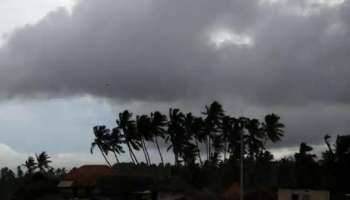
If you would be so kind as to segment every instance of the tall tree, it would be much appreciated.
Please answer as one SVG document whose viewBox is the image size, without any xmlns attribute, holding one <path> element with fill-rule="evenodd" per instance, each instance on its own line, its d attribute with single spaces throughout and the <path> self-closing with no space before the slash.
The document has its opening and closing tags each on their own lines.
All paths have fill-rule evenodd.
<svg viewBox="0 0 350 200">
<path fill-rule="evenodd" d="M 123 133 L 126 145 L 127 145 L 131 159 L 135 164 L 138 164 L 138 161 L 134 152 L 133 153 L 133 149 L 137 151 L 141 149 L 142 148 L 141 139 L 137 133 L 136 124 L 134 120 L 132 120 L 132 113 L 131 113 L 127 110 L 123 111 L 125 112 L 119 113 L 119 119 L 116 120 L 117 126 Z"/>
<path fill-rule="evenodd" d="M 231 134 L 233 134 L 233 119 L 229 116 L 224 116 L 222 120 L 222 133 L 223 139 L 222 137 L 224 144 L 224 161 L 225 161 L 227 157 L 227 153 L 229 150 L 229 145 Z"/>
<path fill-rule="evenodd" d="M 165 129 L 166 126 L 168 122 L 167 123 L 167 119 L 166 115 L 161 114 L 161 113 L 157 111 L 153 113 L 151 113 L 151 130 L 153 138 L 153 141 L 156 146 L 158 150 L 159 155 L 161 160 L 162 165 L 164 166 L 164 161 L 159 145 L 158 137 L 164 139 L 166 130 Z"/>
<path fill-rule="evenodd" d="M 120 162 L 119 159 L 119 155 L 125 152 L 122 145 L 124 143 L 124 139 L 123 136 L 118 128 L 113 128 L 109 138 L 108 141 L 109 141 L 109 145 L 113 152 L 116 160 L 118 164 Z"/>
<path fill-rule="evenodd" d="M 188 139 L 189 140 L 194 140 L 195 144 L 195 148 L 192 149 L 197 149 L 198 152 L 197 153 L 198 158 L 201 165 L 203 164 L 203 162 L 201 158 L 200 146 L 199 144 L 203 142 L 204 138 L 203 137 L 203 127 L 204 123 L 202 118 L 198 117 L 192 115 L 192 113 L 188 113 L 185 117 L 185 127 Z"/>
<path fill-rule="evenodd" d="M 104 126 L 96 126 L 92 128 L 95 136 L 94 140 L 91 144 L 90 153 L 92 154 L 95 147 L 97 146 L 106 162 L 111 168 L 112 166 L 107 157 L 110 147 L 107 141 L 108 135 L 110 131 L 109 129 L 108 129 Z"/>
<path fill-rule="evenodd" d="M 257 155 L 264 149 L 263 139 L 264 135 L 263 134 L 263 130 L 260 126 L 260 124 L 259 120 L 255 119 L 248 119 L 245 125 L 246 128 L 248 133 L 245 138 L 245 140 L 249 150 L 249 157 L 252 159 L 256 159 Z"/>
<path fill-rule="evenodd" d="M 205 125 L 204 129 L 206 137 L 207 153 L 207 160 L 210 160 L 212 156 L 211 148 L 212 146 L 212 139 L 218 135 L 221 127 L 222 119 L 224 116 L 224 112 L 221 104 L 215 101 L 209 106 L 205 106 L 205 110 L 203 113 L 205 116 Z M 216 151 L 215 148 L 214 151 Z"/>
<path fill-rule="evenodd" d="M 146 163 L 149 165 L 151 164 L 151 160 L 147 149 L 146 142 L 147 141 L 152 141 L 153 138 L 151 130 L 151 122 L 150 117 L 149 117 L 146 115 L 136 116 L 136 124 L 138 136 L 141 140 L 141 147 L 143 151 L 145 158 Z"/>
<path fill-rule="evenodd" d="M 179 158 L 183 149 L 183 147 L 185 140 L 185 130 L 184 123 L 185 117 L 183 113 L 178 109 L 170 109 L 169 112 L 169 122 L 167 134 L 168 132 L 168 134 L 166 138 L 166 142 L 170 141 L 170 145 L 169 145 L 167 150 L 168 150 L 172 149 L 174 154 L 175 162 L 175 166 L 179 166 L 180 162 Z"/>
<path fill-rule="evenodd" d="M 26 174 L 30 175 L 34 173 L 34 172 L 37 168 L 37 163 L 36 163 L 34 158 L 32 156 L 28 157 L 28 158 L 23 165 L 26 169 Z"/>
<path fill-rule="evenodd" d="M 46 152 L 44 151 L 45 152 L 41 152 L 38 156 L 36 153 L 37 166 L 40 172 L 45 173 L 46 171 L 47 170 L 51 168 L 50 165 L 50 164 L 52 161 L 51 162 L 50 158 Z"/>
<path fill-rule="evenodd" d="M 277 115 L 272 113 L 265 116 L 264 120 L 265 120 L 263 124 L 262 123 L 263 129 L 266 135 L 266 139 L 268 139 L 272 142 L 274 143 L 280 141 L 284 134 L 284 124 L 280 122 L 280 117 Z"/>
</svg>

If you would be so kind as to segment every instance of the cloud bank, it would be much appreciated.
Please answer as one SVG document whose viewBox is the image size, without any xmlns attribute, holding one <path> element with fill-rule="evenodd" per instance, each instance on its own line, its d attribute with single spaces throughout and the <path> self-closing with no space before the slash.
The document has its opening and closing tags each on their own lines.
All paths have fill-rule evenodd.
<svg viewBox="0 0 350 200">
<path fill-rule="evenodd" d="M 293 0 L 260 0 L 254 1 L 222 0 L 214 1 L 204 0 L 180 1 L 160 0 L 125 1 L 117 0 L 82 0 L 69 12 L 64 9 L 59 9 L 49 14 L 37 24 L 25 26 L 16 30 L 0 50 L 0 100 L 5 101 L 15 98 L 22 99 L 72 98 L 87 95 L 121 104 L 135 112 L 140 112 L 147 109 L 139 105 L 149 105 L 157 110 L 157 105 L 175 105 L 199 112 L 202 106 L 215 99 L 223 102 L 228 111 L 237 114 L 243 107 L 245 115 L 260 116 L 272 111 L 280 114 L 287 127 L 286 139 L 281 146 L 294 146 L 302 140 L 316 144 L 320 143 L 324 134 L 340 134 L 346 132 L 349 117 L 348 110 L 350 99 L 348 89 L 350 85 L 350 58 L 348 54 L 350 47 L 350 1 Z"/>
</svg>

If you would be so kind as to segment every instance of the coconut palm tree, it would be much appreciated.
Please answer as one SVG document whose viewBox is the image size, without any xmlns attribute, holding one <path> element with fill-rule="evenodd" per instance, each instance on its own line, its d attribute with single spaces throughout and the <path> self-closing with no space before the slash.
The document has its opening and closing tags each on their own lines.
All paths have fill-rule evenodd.
<svg viewBox="0 0 350 200">
<path fill-rule="evenodd" d="M 51 162 L 50 158 L 45 151 L 43 152 L 41 152 L 38 156 L 36 153 L 37 166 L 39 170 L 41 173 L 45 173 L 46 171 L 47 170 L 51 168 L 49 165 L 52 161 Z"/>
<path fill-rule="evenodd" d="M 124 139 L 123 136 L 118 128 L 113 128 L 110 135 L 109 136 L 107 142 L 108 140 L 108 145 L 112 151 L 114 155 L 117 162 L 118 163 L 120 162 L 118 154 L 119 155 L 125 152 L 122 145 L 124 143 Z"/>
<path fill-rule="evenodd" d="M 96 126 L 92 128 L 94 129 L 93 130 L 95 137 L 94 141 L 91 144 L 90 153 L 93 154 L 93 151 L 96 146 L 98 147 L 106 163 L 111 167 L 113 167 L 112 166 L 107 157 L 108 153 L 110 149 L 110 146 L 107 141 L 108 135 L 110 131 L 109 129 L 108 129 L 104 126 Z"/>
<path fill-rule="evenodd" d="M 134 152 L 133 153 L 133 149 L 137 151 L 141 149 L 142 148 L 141 139 L 138 134 L 135 121 L 131 119 L 133 114 L 128 111 L 126 109 L 123 113 L 119 113 L 119 117 L 116 121 L 117 125 L 117 128 L 121 130 L 123 132 L 124 140 L 124 141 L 128 148 L 131 160 L 136 164 L 138 164 L 138 161 Z"/>
<path fill-rule="evenodd" d="M 166 126 L 168 122 L 167 123 L 167 119 L 166 115 L 161 114 L 161 113 L 157 111 L 153 113 L 151 113 L 151 130 L 153 138 L 153 142 L 156 146 L 158 150 L 162 165 L 164 166 L 164 161 L 159 145 L 158 138 L 160 138 L 164 139 L 166 130 L 165 129 Z"/>
<path fill-rule="evenodd" d="M 170 107 L 169 114 L 169 119 L 168 130 L 167 132 L 168 134 L 166 138 L 166 142 L 170 142 L 170 144 L 167 149 L 168 151 L 171 149 L 173 150 L 175 161 L 175 166 L 179 166 L 180 162 L 179 158 L 183 149 L 183 146 L 185 142 L 185 135 L 186 129 L 185 131 L 184 123 L 185 117 L 183 113 L 181 113 L 179 109 L 171 109 Z"/>
<path fill-rule="evenodd" d="M 262 123 L 263 129 L 266 135 L 266 139 L 268 139 L 272 142 L 274 143 L 280 141 L 284 134 L 284 124 L 279 121 L 280 119 L 281 118 L 277 115 L 272 113 L 273 114 L 266 115 L 264 119 L 265 120 L 263 124 Z"/>
<path fill-rule="evenodd" d="M 202 143 L 204 139 L 203 136 L 203 127 L 204 123 L 202 118 L 193 116 L 192 113 L 188 113 L 185 117 L 185 127 L 188 139 L 189 140 L 194 140 L 197 151 L 198 151 L 196 155 L 198 156 L 199 161 L 201 165 L 203 164 L 200 153 L 200 148 L 199 143 Z"/>
<path fill-rule="evenodd" d="M 227 151 L 228 153 L 229 147 L 230 137 L 233 132 L 233 119 L 229 116 L 224 116 L 222 120 L 222 127 L 221 127 L 224 146 L 224 160 L 226 160 L 227 156 Z"/>
<path fill-rule="evenodd" d="M 146 141 L 152 141 L 153 138 L 151 130 L 151 118 L 146 115 L 136 116 L 136 124 L 138 136 L 141 140 L 141 147 L 143 151 L 145 158 L 146 163 L 149 165 L 151 164 L 150 156 L 149 155 L 146 144 Z"/>
<path fill-rule="evenodd" d="M 261 128 L 259 120 L 255 119 L 248 119 L 246 124 L 245 125 L 246 130 L 247 128 L 248 133 L 245 138 L 249 151 L 249 157 L 252 159 L 256 159 L 256 155 L 263 149 L 264 149 L 263 138 L 264 137 L 263 133 L 263 129 Z"/>
<path fill-rule="evenodd" d="M 240 154 L 241 146 L 241 135 L 244 134 L 244 130 L 246 121 L 247 119 L 243 117 L 237 118 L 233 118 L 232 116 L 231 121 L 232 125 L 232 129 L 229 133 L 227 137 L 228 143 L 228 147 L 230 155 L 230 159 L 232 155 L 237 159 L 240 159 L 241 152 Z M 242 149 L 245 151 L 245 148 Z"/>
<path fill-rule="evenodd" d="M 219 133 L 222 121 L 222 119 L 224 116 L 224 112 L 222 106 L 222 105 L 215 101 L 209 106 L 205 106 L 205 110 L 203 113 L 205 116 L 204 122 L 205 122 L 204 126 L 204 130 L 207 140 L 206 138 L 207 152 L 207 160 L 211 160 L 212 154 L 211 150 L 212 144 L 211 140 Z"/>
<path fill-rule="evenodd" d="M 34 173 L 34 172 L 37 168 L 37 163 L 36 163 L 34 158 L 31 156 L 29 157 L 28 158 L 22 166 L 24 166 L 26 169 L 26 174 L 30 175 Z"/>
<path fill-rule="evenodd" d="M 188 166 L 192 166 L 194 165 L 196 161 L 196 157 L 198 157 L 198 152 L 199 152 L 196 145 L 192 143 L 189 142 L 184 145 L 183 150 L 181 153 L 181 156 L 183 160 L 185 165 Z"/>
<path fill-rule="evenodd" d="M 31 174 L 35 171 L 37 167 L 37 163 L 35 161 L 34 157 L 30 156 L 28 158 L 22 166 L 24 166 L 26 169 L 26 174 Z"/>
</svg>

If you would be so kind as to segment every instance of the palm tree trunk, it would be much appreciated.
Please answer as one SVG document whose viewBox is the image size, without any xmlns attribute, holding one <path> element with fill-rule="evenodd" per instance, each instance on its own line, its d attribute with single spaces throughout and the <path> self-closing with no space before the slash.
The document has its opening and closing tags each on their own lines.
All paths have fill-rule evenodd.
<svg viewBox="0 0 350 200">
<path fill-rule="evenodd" d="M 129 144 L 129 148 L 132 155 L 135 161 L 135 165 L 136 163 L 138 166 L 139 163 L 131 147 L 130 146 Z"/>
<path fill-rule="evenodd" d="M 200 164 L 200 165 L 204 165 L 203 164 L 201 157 L 201 154 L 198 141 L 196 138 L 195 141 L 198 151 L 198 156 Z"/>
<path fill-rule="evenodd" d="M 208 148 L 208 161 L 210 161 L 211 157 L 211 140 L 209 135 L 207 140 L 209 141 L 207 142 Z"/>
<path fill-rule="evenodd" d="M 164 166 L 164 162 L 162 154 L 160 150 L 157 137 L 155 137 L 155 143 L 157 147 L 160 157 L 162 165 Z"/>
<path fill-rule="evenodd" d="M 147 156 L 146 149 L 143 137 L 141 140 L 142 148 L 145 158 L 146 164 L 149 165 L 149 161 Z"/>
<path fill-rule="evenodd" d="M 224 161 L 226 161 L 227 149 L 227 141 L 225 141 L 224 146 Z"/>
<path fill-rule="evenodd" d="M 127 145 L 129 152 L 130 157 L 133 164 L 136 164 L 134 159 L 133 156 L 131 148 L 129 143 L 127 143 Z"/>
<path fill-rule="evenodd" d="M 100 151 L 104 158 L 106 162 L 109 166 L 110 167 L 112 168 L 112 166 L 108 160 L 105 154 L 100 146 L 101 145 L 97 145 L 100 150 Z"/>
<path fill-rule="evenodd" d="M 146 153 L 149 163 L 149 165 L 153 164 L 151 162 L 150 155 L 148 151 L 147 144 L 146 146 L 146 142 L 145 140 L 144 144 L 146 152 Z"/>
<path fill-rule="evenodd" d="M 115 148 L 113 148 L 113 152 L 117 163 L 119 164 L 120 163 L 116 152 Z"/>
</svg>

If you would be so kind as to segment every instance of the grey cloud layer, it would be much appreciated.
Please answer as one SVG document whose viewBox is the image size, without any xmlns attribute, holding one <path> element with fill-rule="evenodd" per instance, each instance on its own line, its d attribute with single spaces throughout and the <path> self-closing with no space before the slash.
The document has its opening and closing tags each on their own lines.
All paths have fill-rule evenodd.
<svg viewBox="0 0 350 200">
<path fill-rule="evenodd" d="M 350 83 L 347 77 L 350 73 L 348 52 L 350 45 L 348 28 L 350 21 L 348 16 L 349 6 L 347 2 L 336 8 L 324 8 L 317 15 L 301 16 L 286 10 L 294 5 L 289 2 L 267 5 L 252 1 L 230 1 L 226 0 L 214 1 L 138 1 L 86 0 L 78 4 L 71 16 L 62 9 L 50 14 L 38 24 L 19 29 L 14 33 L 6 46 L 2 48 L 0 56 L 1 76 L 0 93 L 1 97 L 27 96 L 31 97 L 42 96 L 59 96 L 87 94 L 124 100 L 156 100 L 163 101 L 201 97 L 221 96 L 231 94 L 258 104 L 283 104 L 306 103 L 312 101 L 327 101 L 348 103 L 350 96 L 346 93 Z M 254 40 L 254 46 L 250 48 L 227 46 L 217 49 L 209 43 L 208 33 L 218 27 L 232 29 L 238 32 L 250 34 Z"/>
<path fill-rule="evenodd" d="M 240 100 L 248 107 L 252 105 L 259 107 L 280 105 L 281 110 L 276 109 L 290 125 L 288 129 L 295 135 L 289 136 L 291 143 L 296 144 L 300 133 L 305 134 L 304 138 L 309 141 L 321 138 L 320 134 L 321 126 L 317 127 L 318 121 L 331 127 L 344 127 L 346 120 L 336 120 L 332 118 L 348 116 L 342 109 L 346 109 L 350 101 L 349 89 L 350 37 L 349 29 L 350 21 L 350 4 L 347 0 L 340 6 L 330 6 L 319 4 L 308 4 L 309 1 L 283 1 L 275 3 L 260 3 L 263 1 L 201 0 L 146 0 L 142 1 L 132 0 L 127 1 L 115 0 L 83 0 L 76 6 L 71 15 L 62 9 L 51 13 L 38 24 L 21 28 L 14 32 L 7 44 L 0 49 L 0 98 L 5 99 L 16 97 L 30 98 L 47 97 L 66 97 L 86 94 L 120 101 L 163 102 L 191 102 L 216 99 L 236 105 L 233 101 Z M 254 44 L 250 47 L 227 45 L 217 48 L 209 42 L 209 33 L 218 29 L 226 29 L 251 36 Z M 321 105 L 340 105 L 329 111 L 320 109 Z M 309 116 L 311 121 L 300 120 L 304 116 Z M 275 110 L 268 108 L 268 112 Z"/>
</svg>

